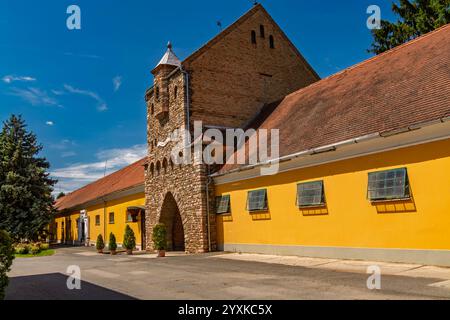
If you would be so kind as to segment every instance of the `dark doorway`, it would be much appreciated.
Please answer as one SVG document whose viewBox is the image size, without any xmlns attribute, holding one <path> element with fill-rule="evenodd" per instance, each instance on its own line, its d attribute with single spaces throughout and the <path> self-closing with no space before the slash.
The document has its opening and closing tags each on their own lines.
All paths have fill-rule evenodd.
<svg viewBox="0 0 450 320">
<path fill-rule="evenodd" d="M 84 218 L 81 223 L 81 244 L 85 244 L 85 227 Z"/>
<path fill-rule="evenodd" d="M 145 220 L 146 222 L 145 210 L 140 210 L 141 234 L 141 250 L 144 251 L 146 250 L 146 237 L 145 239 L 146 231 L 146 225 Z"/>
<path fill-rule="evenodd" d="M 177 204 L 172 194 L 168 193 L 165 198 L 162 208 L 160 222 L 166 225 L 167 231 L 167 251 L 185 251 L 185 245 L 184 228 L 182 218 Z"/>
</svg>

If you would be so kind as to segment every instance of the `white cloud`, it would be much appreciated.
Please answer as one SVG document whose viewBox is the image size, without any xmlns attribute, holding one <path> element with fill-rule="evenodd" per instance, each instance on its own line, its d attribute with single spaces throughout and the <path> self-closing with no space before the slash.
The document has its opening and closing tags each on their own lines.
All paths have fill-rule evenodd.
<svg viewBox="0 0 450 320">
<path fill-rule="evenodd" d="M 70 165 L 64 168 L 56 169 L 51 172 L 51 176 L 55 178 L 59 181 L 55 189 L 58 192 L 62 191 L 67 193 L 75 190 L 87 184 L 103 177 L 106 169 L 106 175 L 116 171 L 141 159 L 147 154 L 147 149 L 146 145 L 136 145 L 129 148 L 119 148 L 103 150 L 96 154 L 96 161 L 89 163 L 78 163 Z"/>
<path fill-rule="evenodd" d="M 68 139 L 64 139 L 56 143 L 49 144 L 49 148 L 63 151 L 63 150 L 67 150 L 77 145 L 76 142 L 73 141 Z"/>
<path fill-rule="evenodd" d="M 29 103 L 34 106 L 42 105 L 51 106 L 57 106 L 62 107 L 56 99 L 48 95 L 47 92 L 37 88 L 30 87 L 26 89 L 18 88 L 13 88 L 10 90 L 10 94 L 16 96 L 20 97 Z"/>
<path fill-rule="evenodd" d="M 65 94 L 65 92 L 61 90 L 62 91 L 58 90 L 53 90 L 55 89 L 51 90 L 51 92 L 55 95 L 60 96 Z"/>
<path fill-rule="evenodd" d="M 9 84 L 15 81 L 26 82 L 36 81 L 36 79 L 32 77 L 28 76 L 21 76 L 7 75 L 2 78 L 2 81 Z"/>
<path fill-rule="evenodd" d="M 46 125 L 51 126 L 55 125 L 54 124 L 54 122 L 52 121 L 48 121 L 47 120 Z"/>
<path fill-rule="evenodd" d="M 72 157 L 77 155 L 77 153 L 73 151 L 66 151 L 61 153 L 61 157 L 64 158 Z"/>
<path fill-rule="evenodd" d="M 112 79 L 113 84 L 114 92 L 117 92 L 120 88 L 122 84 L 122 78 L 121 76 L 117 76 Z"/>
<path fill-rule="evenodd" d="M 108 109 L 107 105 L 101 97 L 95 92 L 89 90 L 85 90 L 79 89 L 69 85 L 65 84 L 64 87 L 69 93 L 82 95 L 87 96 L 97 101 L 97 107 L 98 111 L 105 111 Z"/>
</svg>

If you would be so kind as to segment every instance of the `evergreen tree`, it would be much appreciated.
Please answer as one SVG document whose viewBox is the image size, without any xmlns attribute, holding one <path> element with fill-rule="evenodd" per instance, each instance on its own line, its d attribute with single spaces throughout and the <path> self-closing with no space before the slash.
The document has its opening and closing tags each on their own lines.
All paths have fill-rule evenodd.
<svg viewBox="0 0 450 320">
<path fill-rule="evenodd" d="M 136 245 L 136 239 L 134 231 L 133 231 L 129 225 L 127 225 L 125 230 L 123 243 L 123 247 L 126 249 L 131 250 L 135 249 Z"/>
<path fill-rule="evenodd" d="M 64 192 L 60 192 L 57 196 L 56 198 L 57 200 L 65 196 L 66 194 Z"/>
<path fill-rule="evenodd" d="M 50 178 L 48 173 L 49 163 L 38 155 L 42 148 L 38 143 L 35 135 L 26 130 L 26 125 L 21 116 L 12 115 L 9 120 L 5 121 L 0 136 L 0 229 L 6 230 L 15 241 L 24 239 L 35 240 L 44 232 L 54 213 L 52 192 L 55 181 Z"/>
<path fill-rule="evenodd" d="M 394 23 L 384 20 L 381 21 L 381 29 L 376 29 L 372 31 L 374 39 L 372 46 L 369 52 L 379 54 L 411 40 L 436 29 L 450 22 L 450 0 L 400 0 L 398 5 L 395 1 L 392 5 L 393 12 L 399 17 L 398 21 Z"/>
</svg>

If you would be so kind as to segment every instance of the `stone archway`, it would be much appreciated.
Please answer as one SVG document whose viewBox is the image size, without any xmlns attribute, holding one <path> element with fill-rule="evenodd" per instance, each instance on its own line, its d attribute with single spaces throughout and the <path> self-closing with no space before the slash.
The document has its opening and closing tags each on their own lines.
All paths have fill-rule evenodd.
<svg viewBox="0 0 450 320">
<path fill-rule="evenodd" d="M 161 210 L 159 222 L 164 224 L 167 229 L 167 251 L 185 251 L 185 239 L 184 228 L 182 219 L 179 208 L 173 195 L 170 192 L 166 194 Z"/>
</svg>

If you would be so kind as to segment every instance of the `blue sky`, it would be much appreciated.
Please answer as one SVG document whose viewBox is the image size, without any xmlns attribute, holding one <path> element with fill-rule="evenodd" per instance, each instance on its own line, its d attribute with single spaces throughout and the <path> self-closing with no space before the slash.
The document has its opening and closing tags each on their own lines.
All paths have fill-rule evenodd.
<svg viewBox="0 0 450 320">
<path fill-rule="evenodd" d="M 70 191 L 104 175 L 106 160 L 108 173 L 144 157 L 146 138 L 146 109 L 143 95 L 152 82 L 150 71 L 163 55 L 167 41 L 172 41 L 176 53 L 182 60 L 219 32 L 216 22 L 220 20 L 225 28 L 253 6 L 251 0 L 196 1 L 110 0 L 27 0 L 3 0 L 0 4 L 0 120 L 4 121 L 12 113 L 23 115 L 30 129 L 36 133 L 40 142 L 44 145 L 43 155 L 51 162 L 51 173 L 61 181 L 55 191 Z M 372 40 L 370 32 L 366 27 L 366 8 L 373 3 L 381 7 L 382 18 L 392 20 L 391 0 L 308 1 L 304 0 L 267 0 L 261 2 L 322 78 L 371 57 L 367 52 Z M 81 8 L 81 30 L 68 30 L 66 26 L 67 6 L 75 4 Z"/>
</svg>

